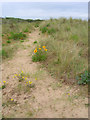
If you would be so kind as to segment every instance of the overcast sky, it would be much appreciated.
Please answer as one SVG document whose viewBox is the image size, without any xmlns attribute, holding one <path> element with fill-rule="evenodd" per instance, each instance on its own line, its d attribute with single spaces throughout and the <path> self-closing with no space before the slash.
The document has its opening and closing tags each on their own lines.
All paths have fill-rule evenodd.
<svg viewBox="0 0 90 120">
<path fill-rule="evenodd" d="M 90 0 L 0 0 L 0 2 L 89 2 Z"/>
<path fill-rule="evenodd" d="M 27 19 L 49 19 L 51 17 L 55 18 L 66 17 L 68 18 L 69 17 L 77 18 L 88 19 L 88 5 L 88 1 L 86 0 L 87 2 L 3 2 L 2 5 L 2 16 L 4 17 L 8 16 L 6 17 L 17 17 Z M 83 1 L 85 0 L 81 0 Z"/>
</svg>

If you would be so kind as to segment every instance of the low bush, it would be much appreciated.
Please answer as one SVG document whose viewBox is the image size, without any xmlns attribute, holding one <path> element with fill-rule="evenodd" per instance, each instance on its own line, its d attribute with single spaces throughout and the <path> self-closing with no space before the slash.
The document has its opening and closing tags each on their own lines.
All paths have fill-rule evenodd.
<svg viewBox="0 0 90 120">
<path fill-rule="evenodd" d="M 26 38 L 26 34 L 21 33 L 23 32 L 17 33 L 15 33 L 11 32 L 11 36 L 8 37 L 8 39 L 14 39 L 15 40 L 22 39 L 22 40 Z"/>
<path fill-rule="evenodd" d="M 24 40 L 20 40 L 20 42 L 24 42 Z"/>
<path fill-rule="evenodd" d="M 39 28 L 39 24 L 35 24 L 36 29 L 38 26 Z"/>
<path fill-rule="evenodd" d="M 48 28 L 47 27 L 43 27 L 39 30 L 43 33 L 44 33 L 48 31 Z"/>
<path fill-rule="evenodd" d="M 78 80 L 78 84 L 81 85 L 82 84 L 86 84 L 90 83 L 90 73 L 87 72 L 89 71 L 84 71 L 84 73 L 82 73 L 78 76 L 75 78 Z"/>
<path fill-rule="evenodd" d="M 38 42 L 36 41 L 32 42 L 35 44 Z"/>
<path fill-rule="evenodd" d="M 9 40 L 7 40 L 7 43 L 11 43 L 11 41 Z"/>
</svg>

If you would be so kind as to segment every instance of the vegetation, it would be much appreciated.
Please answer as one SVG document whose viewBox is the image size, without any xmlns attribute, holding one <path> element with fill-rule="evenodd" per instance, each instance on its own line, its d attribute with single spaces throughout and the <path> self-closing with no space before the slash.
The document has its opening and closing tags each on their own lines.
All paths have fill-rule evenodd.
<svg viewBox="0 0 90 120">
<path fill-rule="evenodd" d="M 12 58 L 12 57 L 17 50 L 19 46 L 18 43 L 19 43 L 20 45 L 19 40 L 21 43 L 25 41 L 28 36 L 28 33 L 32 33 L 30 32 L 33 31 L 35 27 L 35 25 L 39 25 L 41 21 L 42 20 L 32 20 L 30 19 L 26 20 L 18 18 L 17 18 L 5 17 L 7 18 L 2 18 L 2 50 L 0 52 L 0 56 L 2 56 L 2 59 L 5 60 L 7 58 Z"/>
<path fill-rule="evenodd" d="M 12 58 L 14 54 L 17 50 L 19 46 L 18 44 L 13 44 L 15 45 L 8 47 L 10 46 L 3 46 L 1 51 L 0 52 L 0 56 L 2 56 L 2 59 L 5 60 L 7 58 Z"/>
<path fill-rule="evenodd" d="M 38 41 L 34 41 L 34 44 L 38 43 L 36 42 Z"/>
<path fill-rule="evenodd" d="M 7 38 L 10 39 L 18 40 L 21 39 L 25 39 L 26 38 L 26 34 L 21 33 L 23 32 L 18 33 L 14 33 L 12 32 L 10 33 L 11 35 Z"/>
<path fill-rule="evenodd" d="M 79 19 L 74 19 L 70 18 L 68 19 L 64 18 L 56 19 L 44 20 L 46 21 L 35 20 L 27 19 L 29 20 L 24 20 L 16 18 L 4 18 L 2 21 L 2 34 L 3 38 L 2 45 L 2 50 L 0 53 L 1 54 L 3 59 L 10 58 L 12 57 L 15 51 L 16 53 L 18 46 L 17 48 L 16 44 L 18 41 L 23 42 L 27 38 L 29 33 L 35 29 L 35 28 L 40 30 L 42 34 L 40 34 L 41 38 L 39 41 L 40 42 L 34 41 L 35 42 L 33 43 L 37 45 L 36 51 L 37 52 L 33 54 L 32 59 L 33 62 L 43 61 L 43 63 L 44 65 L 51 74 L 52 75 L 58 79 L 64 78 L 63 79 L 68 82 L 69 80 L 73 79 L 76 81 L 75 79 L 76 77 L 77 76 L 84 71 L 87 71 L 88 65 L 88 33 L 87 35 L 88 31 L 87 32 L 88 25 L 87 21 Z M 43 45 L 46 46 L 48 51 L 46 51 L 43 49 L 39 50 L 38 45 L 43 46 Z"/>
<path fill-rule="evenodd" d="M 71 19 L 73 18 L 68 19 L 64 18 L 59 18 L 61 19 L 52 19 L 45 21 L 42 22 L 40 26 L 40 30 L 43 34 L 43 35 L 42 39 L 41 39 L 39 44 L 42 46 L 44 42 L 45 47 L 46 45 L 48 50 L 47 54 L 47 58 L 44 63 L 44 65 L 48 70 L 51 74 L 52 74 L 57 78 L 59 79 L 63 77 L 66 82 L 67 80 L 67 82 L 72 79 L 75 79 L 76 76 L 83 71 L 87 70 L 88 66 L 88 54 L 87 56 L 88 50 L 88 25 L 87 21 L 79 19 Z"/>
<path fill-rule="evenodd" d="M 78 83 L 79 85 L 84 84 L 90 83 L 90 73 L 87 72 L 89 71 L 84 71 L 84 73 L 83 73 L 76 77 L 76 78 L 78 81 Z"/>
<path fill-rule="evenodd" d="M 45 46 L 41 47 L 43 48 L 39 47 L 37 50 L 37 47 L 34 51 L 35 54 L 32 56 L 32 61 L 35 62 L 41 61 L 45 61 L 47 57 L 47 50 Z"/>
</svg>

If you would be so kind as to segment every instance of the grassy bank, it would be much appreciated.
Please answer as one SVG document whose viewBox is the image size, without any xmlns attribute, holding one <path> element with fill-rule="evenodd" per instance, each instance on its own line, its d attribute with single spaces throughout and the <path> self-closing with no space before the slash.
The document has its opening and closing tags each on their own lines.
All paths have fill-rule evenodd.
<svg viewBox="0 0 90 120">
<path fill-rule="evenodd" d="M 88 68 L 88 23 L 87 21 L 83 21 L 80 19 L 75 19 L 69 18 L 71 19 L 62 18 L 60 19 L 52 19 L 42 22 L 42 24 L 40 26 L 40 30 L 42 33 L 42 39 L 41 39 L 39 44 L 42 46 L 44 45 L 46 46 L 48 50 L 47 54 L 48 54 L 47 60 L 43 62 L 45 67 L 46 67 L 51 74 L 51 75 L 56 77 L 58 79 L 64 78 L 65 81 L 71 81 L 75 82 L 76 79 L 75 78 L 81 74 L 83 74 Z"/>
</svg>

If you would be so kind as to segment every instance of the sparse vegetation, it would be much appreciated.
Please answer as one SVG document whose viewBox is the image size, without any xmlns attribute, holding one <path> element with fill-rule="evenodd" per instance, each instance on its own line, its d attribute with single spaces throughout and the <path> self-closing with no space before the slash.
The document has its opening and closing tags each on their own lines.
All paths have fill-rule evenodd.
<svg viewBox="0 0 90 120">
<path fill-rule="evenodd" d="M 65 19 L 67 18 L 54 19 L 39 21 L 41 20 L 31 20 L 33 19 L 24 20 L 16 18 L 4 18 L 3 21 L 3 27 L 2 25 L 3 30 L 1 35 L 3 35 L 2 40 L 2 49 L 0 52 L 0 58 L 2 55 L 3 62 L 2 75 L 3 83 L 2 85 L 0 81 L 0 89 L 2 89 L 3 98 L 2 108 L 3 106 L 3 116 L 8 118 L 13 117 L 28 117 L 32 118 L 44 115 L 50 116 L 46 111 L 53 115 L 56 115 L 52 117 L 67 117 L 67 109 L 69 108 L 71 114 L 74 114 L 74 118 L 76 115 L 76 111 L 79 109 L 80 114 L 87 109 L 88 105 L 87 98 L 87 91 L 88 93 L 87 85 L 85 85 L 89 83 L 90 75 L 88 72 L 88 53 L 87 55 L 88 47 L 88 42 L 87 25 L 88 27 L 87 21 L 76 19 Z M 77 84 L 65 84 L 70 82 Z M 80 116 L 78 112 L 77 114 L 78 118 Z M 83 116 L 87 116 L 86 112 Z M 14 55 L 14 59 L 10 59 L 13 57 Z M 62 112 L 65 111 L 65 115 L 64 112 Z"/>
<path fill-rule="evenodd" d="M 53 19 L 45 21 L 44 20 L 40 26 L 40 30 L 42 33 L 46 33 L 47 33 L 47 37 L 45 36 L 44 38 L 44 34 L 43 34 L 43 38 L 40 40 L 40 44 L 42 47 L 43 43 L 44 43 L 48 50 L 47 55 L 47 59 L 44 63 L 44 65 L 48 70 L 52 74 L 57 78 L 59 79 L 63 77 L 65 80 L 66 81 L 68 82 L 68 80 L 74 79 L 76 83 L 75 77 L 79 74 L 77 73 L 79 73 L 83 71 L 84 69 L 87 70 L 88 66 L 88 62 L 87 64 L 88 58 L 88 54 L 87 56 L 88 48 L 88 29 L 88 25 L 87 21 L 83 21 L 78 19 L 77 20 L 75 19 L 69 18 L 71 19 L 62 18 L 60 19 Z"/>
<path fill-rule="evenodd" d="M 26 38 L 26 34 L 21 33 L 23 32 L 17 33 L 15 33 L 11 32 L 11 36 L 10 34 L 9 39 L 13 39 L 16 40 L 21 39 L 22 40 Z"/>
</svg>

